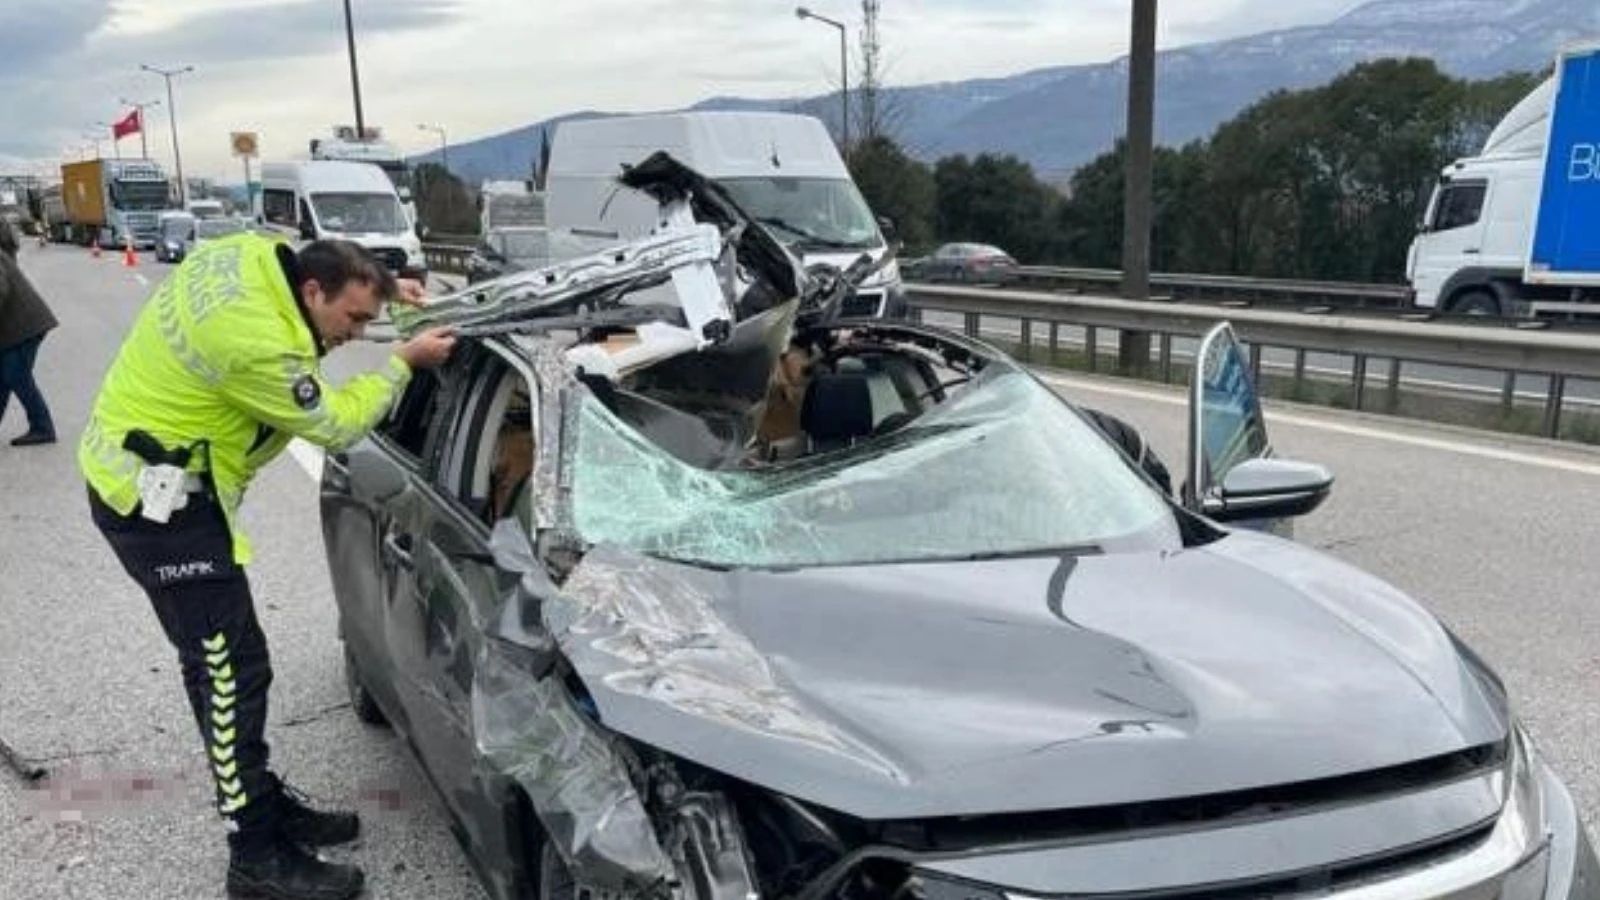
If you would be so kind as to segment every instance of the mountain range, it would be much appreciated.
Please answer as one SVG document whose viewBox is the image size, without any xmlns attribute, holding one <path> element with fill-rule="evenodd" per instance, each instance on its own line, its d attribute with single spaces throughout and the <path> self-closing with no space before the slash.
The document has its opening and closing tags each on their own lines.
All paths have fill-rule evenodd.
<svg viewBox="0 0 1600 900">
<path fill-rule="evenodd" d="M 1550 64 L 1561 46 L 1576 39 L 1600 36 L 1600 3 L 1595 0 L 1373 0 L 1330 22 L 1164 51 L 1157 57 L 1157 143 L 1172 145 L 1203 137 L 1256 100 L 1276 89 L 1301 89 L 1323 84 L 1361 62 L 1388 57 L 1427 57 L 1457 77 L 1486 78 L 1512 71 L 1536 71 Z M 950 154 L 993 152 L 1018 155 L 1045 177 L 1058 180 L 1113 146 L 1124 130 L 1128 64 L 1126 57 L 1108 63 L 1041 69 L 1007 77 L 902 87 L 887 90 L 884 102 L 897 108 L 897 137 L 912 155 L 929 162 Z M 547 129 L 552 135 L 563 121 L 608 115 L 590 109 L 449 148 L 451 170 L 474 185 L 485 178 L 526 178 Z M 837 94 L 830 96 L 780 99 L 708 98 L 690 109 L 797 111 L 815 115 L 837 128 Z M 412 158 L 413 164 L 439 161 L 435 152 Z"/>
</svg>

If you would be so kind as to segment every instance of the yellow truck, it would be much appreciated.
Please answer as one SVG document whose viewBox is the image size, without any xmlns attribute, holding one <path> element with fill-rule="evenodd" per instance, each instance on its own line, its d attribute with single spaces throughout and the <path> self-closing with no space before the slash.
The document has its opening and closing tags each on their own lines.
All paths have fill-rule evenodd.
<svg viewBox="0 0 1600 900">
<path fill-rule="evenodd" d="M 108 249 L 121 248 L 129 239 L 138 249 L 153 249 L 158 241 L 160 213 L 176 208 L 170 182 L 160 164 L 148 159 L 124 160 L 97 159 L 63 164 L 62 169 L 62 199 L 65 210 L 65 220 L 52 236 L 57 240 L 86 246 L 96 242 Z"/>
</svg>

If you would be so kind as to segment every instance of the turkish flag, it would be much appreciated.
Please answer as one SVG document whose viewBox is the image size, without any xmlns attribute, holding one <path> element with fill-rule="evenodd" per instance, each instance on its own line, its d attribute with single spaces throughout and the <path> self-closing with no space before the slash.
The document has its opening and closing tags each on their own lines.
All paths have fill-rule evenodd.
<svg viewBox="0 0 1600 900">
<path fill-rule="evenodd" d="M 142 131 L 141 111 L 136 108 L 123 118 L 113 124 L 113 138 L 118 140 L 130 134 L 138 133 Z"/>
</svg>

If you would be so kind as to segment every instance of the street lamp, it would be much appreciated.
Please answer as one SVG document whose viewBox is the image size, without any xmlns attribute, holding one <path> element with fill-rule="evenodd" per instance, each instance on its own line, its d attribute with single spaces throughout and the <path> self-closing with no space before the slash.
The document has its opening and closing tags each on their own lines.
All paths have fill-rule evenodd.
<svg viewBox="0 0 1600 900">
<path fill-rule="evenodd" d="M 101 143 L 103 139 L 96 134 L 90 133 L 80 136 L 84 139 L 91 141 L 94 149 L 95 159 L 103 158 L 103 153 L 101 147 Z"/>
<path fill-rule="evenodd" d="M 447 177 L 450 173 L 448 162 L 448 147 L 446 129 L 439 125 L 418 124 L 418 130 L 435 132 L 439 136 L 442 164 Z M 447 178 L 443 183 L 446 193 L 445 199 L 447 216 L 453 220 L 453 193 L 450 189 Z"/>
<path fill-rule="evenodd" d="M 176 121 L 175 105 L 172 90 L 172 77 L 192 72 L 195 68 L 191 65 L 177 70 L 165 70 L 141 63 L 141 69 L 161 76 L 165 79 L 169 112 L 169 121 L 171 129 L 176 172 L 178 181 L 180 208 L 187 209 L 187 188 L 183 173 Z"/>
<path fill-rule="evenodd" d="M 147 140 L 147 121 L 144 109 L 160 106 L 161 101 L 158 99 L 140 103 L 123 98 L 119 98 L 119 103 L 139 111 L 141 146 L 141 154 L 144 159 L 149 159 Z"/>
<path fill-rule="evenodd" d="M 802 20 L 812 19 L 838 28 L 840 37 L 842 124 L 842 143 L 847 154 L 850 146 L 849 117 L 848 42 L 847 28 L 843 23 L 817 14 L 802 5 L 796 9 L 796 17 Z"/>
<path fill-rule="evenodd" d="M 356 51 L 353 29 L 353 21 L 350 0 L 344 0 L 343 5 L 355 112 L 357 140 L 365 140 L 366 136 L 364 126 Z"/>
</svg>

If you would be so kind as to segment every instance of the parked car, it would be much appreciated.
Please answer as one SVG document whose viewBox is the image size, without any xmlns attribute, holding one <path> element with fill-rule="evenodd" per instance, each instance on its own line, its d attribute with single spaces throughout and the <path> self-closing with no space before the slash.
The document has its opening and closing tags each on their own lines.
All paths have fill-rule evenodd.
<svg viewBox="0 0 1600 900">
<path fill-rule="evenodd" d="M 956 282 L 996 283 L 1004 284 L 1016 280 L 1018 263 L 1008 253 L 991 245 L 967 243 L 951 243 L 940 246 L 931 256 L 919 260 L 915 276 L 929 282 L 951 281 Z"/>
<path fill-rule="evenodd" d="M 1331 473 L 1275 455 L 1241 346 L 1226 324 L 1207 334 L 1196 357 L 1182 486 L 1165 491 L 1099 421 L 989 344 L 929 326 L 838 316 L 843 281 L 812 278 L 757 225 L 743 229 L 691 173 L 666 164 L 624 176 L 655 189 L 674 228 L 594 257 L 490 281 L 395 321 L 402 331 L 451 322 L 465 336 L 449 366 L 418 375 L 375 435 L 326 458 L 320 504 L 354 711 L 366 722 L 391 724 L 429 775 L 486 890 L 496 898 L 632 897 L 977 900 L 1050 897 L 1600 898 L 1600 870 L 1570 794 L 1524 733 L 1496 674 L 1436 618 L 1392 586 L 1286 536 L 1330 494 Z M 755 284 L 740 294 L 718 266 L 733 256 Z"/>
</svg>

